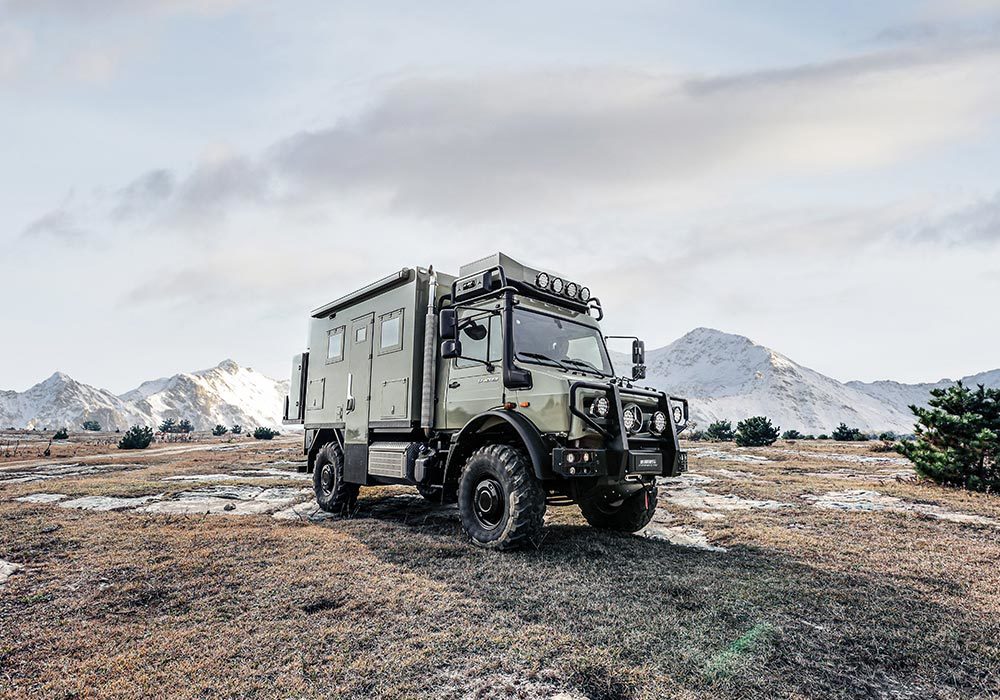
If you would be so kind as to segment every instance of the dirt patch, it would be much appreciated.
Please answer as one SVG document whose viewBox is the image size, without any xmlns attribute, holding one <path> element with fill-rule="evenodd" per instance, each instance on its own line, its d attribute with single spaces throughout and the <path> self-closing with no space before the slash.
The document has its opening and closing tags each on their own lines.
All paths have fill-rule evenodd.
<svg viewBox="0 0 1000 700">
<path fill-rule="evenodd" d="M 68 497 L 64 494 L 54 493 L 37 493 L 23 496 L 14 499 L 15 501 L 29 503 L 55 503 Z"/>
<path fill-rule="evenodd" d="M 951 511 L 938 505 L 912 502 L 896 497 L 869 490 L 846 490 L 844 491 L 833 491 L 822 494 L 805 494 L 801 496 L 815 507 L 835 510 L 854 511 L 888 511 L 904 513 L 913 513 L 951 522 L 986 525 L 1000 526 L 1000 520 L 972 514 Z"/>
<path fill-rule="evenodd" d="M 56 505 L 63 508 L 99 511 L 114 511 L 134 508 L 162 498 L 163 494 L 135 497 L 91 496 L 82 497 L 60 502 Z M 51 497 L 56 494 L 46 494 Z"/>
<path fill-rule="evenodd" d="M 707 491 L 699 486 L 714 482 L 710 477 L 697 474 L 688 474 L 672 479 L 665 479 L 660 482 L 660 501 L 664 506 L 671 505 L 694 510 L 704 514 L 719 514 L 728 511 L 735 511 L 759 509 L 770 510 L 792 507 L 792 504 L 771 500 L 746 498 L 733 494 L 720 494 Z M 711 515 L 701 519 L 717 519 Z"/>
<path fill-rule="evenodd" d="M 136 510 L 141 513 L 182 515 L 193 514 L 215 514 L 240 515 L 267 514 L 312 496 L 314 492 L 310 489 L 290 488 L 266 488 L 255 486 L 246 486 L 234 485 L 201 488 L 182 492 L 168 500 L 161 500 L 141 507 Z"/>
<path fill-rule="evenodd" d="M 714 448 L 694 448 L 689 450 L 689 454 L 699 458 L 710 459 L 751 464 L 765 464 L 771 462 L 771 459 L 762 456 L 739 451 L 743 449 L 735 446 L 732 451 L 728 451 Z"/>
</svg>

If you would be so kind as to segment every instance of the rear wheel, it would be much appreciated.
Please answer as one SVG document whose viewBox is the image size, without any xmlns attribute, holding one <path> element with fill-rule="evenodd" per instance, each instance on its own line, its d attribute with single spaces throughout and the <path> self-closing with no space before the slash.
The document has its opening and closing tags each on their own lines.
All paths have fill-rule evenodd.
<svg viewBox="0 0 1000 700">
<path fill-rule="evenodd" d="M 545 508 L 545 491 L 534 475 L 530 459 L 522 450 L 508 445 L 490 445 L 479 449 L 473 453 L 464 466 L 459 482 L 458 501 L 463 528 L 475 544 L 485 548 L 501 550 L 515 549 L 535 542 L 542 527 Z"/>
<path fill-rule="evenodd" d="M 313 473 L 314 489 L 318 505 L 325 511 L 342 515 L 349 514 L 355 505 L 360 486 L 356 484 L 344 483 L 344 463 L 343 452 L 338 442 L 331 442 L 320 449 L 316 457 Z"/>
<path fill-rule="evenodd" d="M 657 501 L 657 487 L 655 483 L 626 498 L 617 497 L 613 491 L 595 489 L 585 496 L 579 503 L 581 511 L 590 525 L 596 528 L 613 530 L 632 533 L 642 529 L 650 522 L 655 512 Z"/>
</svg>

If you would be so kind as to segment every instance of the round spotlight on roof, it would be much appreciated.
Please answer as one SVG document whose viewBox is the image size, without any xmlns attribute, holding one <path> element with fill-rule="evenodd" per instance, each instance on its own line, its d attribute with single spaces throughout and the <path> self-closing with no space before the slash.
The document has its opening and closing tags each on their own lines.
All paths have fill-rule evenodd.
<svg viewBox="0 0 1000 700">
<path fill-rule="evenodd" d="M 581 301 L 586 302 L 591 298 L 591 290 L 587 287 L 581 287 L 579 290 L 578 296 Z"/>
<path fill-rule="evenodd" d="M 553 277 L 550 284 L 551 288 L 551 291 L 557 294 L 561 294 L 565 286 L 565 281 L 562 279 L 557 277 Z"/>
<path fill-rule="evenodd" d="M 579 292 L 579 284 L 572 282 L 566 283 L 565 292 L 566 296 L 572 298 L 576 298 Z"/>
<path fill-rule="evenodd" d="M 535 283 L 539 288 L 544 289 L 548 288 L 551 280 L 549 275 L 544 272 L 539 272 L 536 278 Z"/>
</svg>

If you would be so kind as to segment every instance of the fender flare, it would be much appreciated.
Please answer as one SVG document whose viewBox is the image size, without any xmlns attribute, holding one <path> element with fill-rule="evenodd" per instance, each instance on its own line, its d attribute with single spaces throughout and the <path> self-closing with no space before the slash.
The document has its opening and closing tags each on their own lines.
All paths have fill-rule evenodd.
<svg viewBox="0 0 1000 700">
<path fill-rule="evenodd" d="M 456 466 L 454 456 L 462 453 L 463 441 L 467 444 L 471 436 L 478 434 L 486 423 L 492 419 L 506 422 L 516 433 L 527 451 L 537 478 L 544 479 L 551 475 L 551 453 L 538 430 L 530 420 L 520 414 L 500 409 L 492 409 L 471 418 L 453 438 L 445 466 L 445 478 Z"/>
</svg>

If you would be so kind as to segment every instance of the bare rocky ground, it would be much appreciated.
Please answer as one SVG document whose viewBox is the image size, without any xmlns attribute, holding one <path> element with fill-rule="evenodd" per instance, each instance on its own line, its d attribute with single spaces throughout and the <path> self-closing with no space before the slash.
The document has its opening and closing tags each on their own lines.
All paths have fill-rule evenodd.
<svg viewBox="0 0 1000 700">
<path fill-rule="evenodd" d="M 85 443 L 78 452 L 44 460 L 32 452 L 0 462 L 0 697 L 388 697 L 614 699 L 788 697 L 956 698 L 1000 696 L 1000 499 L 921 483 L 900 457 L 858 444 L 780 442 L 770 448 L 744 449 L 728 444 L 691 443 L 691 473 L 661 484 L 657 516 L 639 536 L 599 532 L 587 527 L 576 508 L 550 508 L 543 541 L 531 551 L 499 554 L 472 548 L 463 539 L 455 508 L 434 506 L 407 488 L 364 489 L 353 517 L 336 520 L 315 509 L 295 439 L 228 442 L 203 438 L 193 444 L 157 445 L 145 452 L 123 452 Z"/>
</svg>

